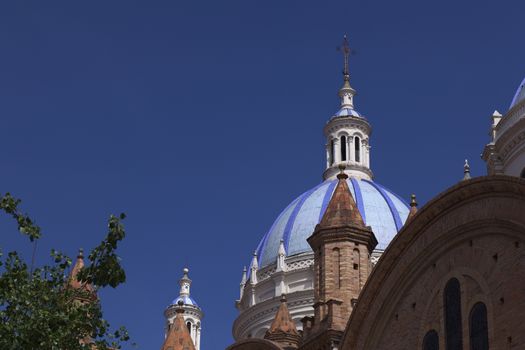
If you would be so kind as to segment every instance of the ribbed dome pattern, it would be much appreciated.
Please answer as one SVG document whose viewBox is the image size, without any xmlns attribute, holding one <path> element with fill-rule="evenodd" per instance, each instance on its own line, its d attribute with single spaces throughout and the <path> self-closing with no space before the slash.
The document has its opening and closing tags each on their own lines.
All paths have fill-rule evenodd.
<svg viewBox="0 0 525 350">
<path fill-rule="evenodd" d="M 198 305 L 194 299 L 188 296 L 180 296 L 173 300 L 171 304 L 173 305 L 177 305 L 179 301 L 182 301 L 184 305 L 190 305 L 198 307 Z"/>
<path fill-rule="evenodd" d="M 351 116 L 355 117 L 364 118 L 359 112 L 354 109 L 346 107 L 343 107 L 334 114 L 334 117 L 346 117 Z"/>
<path fill-rule="evenodd" d="M 338 180 L 328 180 L 304 193 L 287 206 L 274 222 L 270 229 L 260 242 L 257 248 L 257 253 L 260 269 L 276 261 L 280 240 L 283 239 L 286 251 L 288 256 L 312 251 L 306 240 L 313 232 L 315 227 L 320 221 L 332 196 Z M 371 227 L 378 241 L 377 249 L 385 249 L 395 235 L 401 228 L 406 220 L 409 212 L 408 204 L 391 191 L 372 181 L 350 178 L 346 180 L 351 193 L 366 225 Z"/>
</svg>

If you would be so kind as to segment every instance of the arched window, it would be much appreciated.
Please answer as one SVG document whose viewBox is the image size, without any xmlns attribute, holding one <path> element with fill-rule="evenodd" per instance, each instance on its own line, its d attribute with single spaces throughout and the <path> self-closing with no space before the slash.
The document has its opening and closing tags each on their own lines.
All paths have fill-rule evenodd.
<svg viewBox="0 0 525 350">
<path fill-rule="evenodd" d="M 460 283 L 456 278 L 453 278 L 447 282 L 444 292 L 445 329 L 445 338 L 446 350 L 463 350 L 462 339 L 462 329 L 461 306 Z"/>
<path fill-rule="evenodd" d="M 335 143 L 333 139 L 330 142 L 330 165 L 332 165 L 334 164 L 335 148 Z"/>
<path fill-rule="evenodd" d="M 361 281 L 362 279 L 360 265 L 360 253 L 359 249 L 355 248 L 353 251 L 353 270 L 355 270 L 356 275 L 359 287 L 359 291 L 361 288 Z"/>
<path fill-rule="evenodd" d="M 317 264 L 318 268 L 318 281 L 319 291 L 321 295 L 323 292 L 323 282 L 322 284 L 323 278 L 323 263 L 321 263 L 322 261 L 322 253 L 323 252 L 319 251 L 319 257 L 318 259 L 319 263 Z M 314 265 L 315 267 L 315 264 Z"/>
<path fill-rule="evenodd" d="M 422 349 L 425 350 L 439 350 L 439 341 L 438 334 L 435 330 L 431 330 L 426 333 L 426 334 L 423 340 L 423 345 Z"/>
<path fill-rule="evenodd" d="M 191 335 L 191 323 L 189 322 L 188 321 L 186 325 L 189 332 Z"/>
<path fill-rule="evenodd" d="M 356 136 L 354 140 L 355 154 L 355 161 L 359 163 L 360 161 L 360 142 L 360 138 Z"/>
<path fill-rule="evenodd" d="M 333 251 L 333 259 L 334 265 L 333 269 L 334 273 L 334 280 L 335 288 L 340 289 L 341 286 L 340 279 L 341 274 L 340 273 L 341 256 L 339 248 L 334 248 Z"/>
<path fill-rule="evenodd" d="M 470 339 L 470 350 L 489 350 L 488 336 L 487 310 L 485 304 L 480 301 L 473 306 L 471 310 L 469 319 Z"/>
<path fill-rule="evenodd" d="M 341 142 L 340 148 L 341 152 L 341 159 L 342 161 L 346 161 L 347 159 L 347 140 L 346 136 L 341 136 L 340 140 Z"/>
<path fill-rule="evenodd" d="M 520 176 L 521 178 L 525 178 L 525 167 L 521 172 Z"/>
</svg>

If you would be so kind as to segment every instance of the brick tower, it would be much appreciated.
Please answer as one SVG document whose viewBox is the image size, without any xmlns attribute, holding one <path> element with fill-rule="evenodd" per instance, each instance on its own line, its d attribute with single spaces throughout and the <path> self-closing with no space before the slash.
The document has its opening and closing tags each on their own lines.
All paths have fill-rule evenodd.
<svg viewBox="0 0 525 350">
<path fill-rule="evenodd" d="M 314 252 L 314 303 L 314 317 L 304 317 L 303 322 L 304 337 L 303 346 L 304 350 L 317 349 L 332 349 L 338 345 L 353 308 L 370 272 L 370 255 L 377 243 L 375 236 L 370 227 L 365 226 L 364 222 L 348 187 L 347 180 L 348 176 L 344 172 L 344 167 L 341 167 L 341 173 L 337 175 L 338 183 L 332 198 L 321 221 L 316 227 L 313 234 L 307 239 Z"/>
</svg>

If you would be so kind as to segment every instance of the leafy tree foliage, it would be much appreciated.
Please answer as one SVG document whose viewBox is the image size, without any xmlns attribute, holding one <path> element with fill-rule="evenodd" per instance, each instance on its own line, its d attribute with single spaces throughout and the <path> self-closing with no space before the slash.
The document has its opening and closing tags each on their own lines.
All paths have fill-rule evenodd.
<svg viewBox="0 0 525 350">
<path fill-rule="evenodd" d="M 103 317 L 101 306 L 95 293 L 96 289 L 110 286 L 114 288 L 125 281 L 126 277 L 116 252 L 118 244 L 126 235 L 122 222 L 126 215 L 122 214 L 118 217 L 111 215 L 108 221 L 108 230 L 105 239 L 88 254 L 89 265 L 79 271 L 77 278 L 79 288 L 72 288 L 68 271 L 72 263 L 70 258 L 55 250 L 51 250 L 51 264 L 34 268 L 28 265 L 15 250 L 5 255 L 0 251 L 0 350 L 75 350 L 86 349 L 93 350 L 118 349 L 123 342 L 130 340 L 127 331 L 123 327 L 112 332 L 108 323 Z M 8 193 L 0 198 L 0 210 L 9 215 L 17 222 L 19 232 L 28 237 L 32 243 L 41 237 L 41 229 L 25 214 L 21 213 L 19 209 L 20 201 Z"/>
</svg>

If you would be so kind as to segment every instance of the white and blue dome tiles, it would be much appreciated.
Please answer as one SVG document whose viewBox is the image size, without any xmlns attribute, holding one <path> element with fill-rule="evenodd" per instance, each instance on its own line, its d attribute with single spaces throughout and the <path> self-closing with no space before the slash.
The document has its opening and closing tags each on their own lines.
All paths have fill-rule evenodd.
<svg viewBox="0 0 525 350">
<path fill-rule="evenodd" d="M 525 77 L 523 80 L 516 91 L 510 106 L 510 108 L 517 104 L 521 101 L 525 99 Z"/>
<path fill-rule="evenodd" d="M 181 301 L 185 304 L 183 305 L 191 305 L 197 307 L 199 307 L 195 300 L 192 298 L 188 296 L 180 296 L 178 297 L 172 301 L 172 305 L 178 305 L 178 302 Z"/>
<path fill-rule="evenodd" d="M 288 256 L 312 251 L 306 239 L 313 233 L 316 226 L 320 221 L 333 194 L 338 180 L 332 180 L 324 182 L 295 199 L 277 218 L 268 232 L 260 242 L 256 250 L 260 268 L 276 262 L 280 240 L 283 239 L 286 251 Z M 395 194 L 382 186 L 372 181 L 347 178 L 349 188 L 366 225 L 371 227 L 378 241 L 377 249 L 384 250 L 396 234 L 401 228 L 408 217 L 409 207 L 404 201 Z"/>
<path fill-rule="evenodd" d="M 343 107 L 337 111 L 334 115 L 334 117 L 346 117 L 351 116 L 360 118 L 364 118 L 364 116 L 354 109 L 346 107 Z"/>
</svg>

